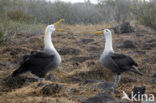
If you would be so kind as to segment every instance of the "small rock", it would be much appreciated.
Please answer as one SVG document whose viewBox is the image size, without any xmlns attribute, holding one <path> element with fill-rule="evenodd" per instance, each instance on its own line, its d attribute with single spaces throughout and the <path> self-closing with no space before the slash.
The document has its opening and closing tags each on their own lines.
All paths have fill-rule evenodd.
<svg viewBox="0 0 156 103">
<path fill-rule="evenodd" d="M 77 100 L 79 101 L 84 100 L 84 96 L 73 96 L 72 99 Z"/>
<path fill-rule="evenodd" d="M 21 76 L 13 77 L 10 76 L 8 77 L 3 80 L 5 85 L 10 88 L 14 88 L 12 89 L 17 88 L 19 88 L 26 84 L 27 84 L 38 81 L 38 79 L 34 77 L 33 79 L 33 77 L 29 77 L 29 78 L 25 76 Z"/>
<path fill-rule="evenodd" d="M 156 42 L 156 39 L 152 39 L 146 42 L 151 43 Z"/>
<path fill-rule="evenodd" d="M 60 80 L 55 76 L 57 75 L 51 74 L 50 73 L 47 77 L 47 80 L 49 80 L 53 82 Z"/>
<path fill-rule="evenodd" d="M 92 61 L 88 63 L 88 66 L 92 66 L 97 64 L 93 61 Z"/>
<path fill-rule="evenodd" d="M 87 99 L 81 102 L 84 103 L 115 103 L 116 100 L 111 96 L 105 93 L 101 93 L 95 96 L 91 97 L 90 97 Z"/>
<path fill-rule="evenodd" d="M 92 83 L 96 83 L 105 82 L 102 80 L 98 80 L 88 79 L 84 81 L 84 84 Z"/>
<path fill-rule="evenodd" d="M 100 89 L 109 90 L 113 90 L 113 88 L 117 88 L 117 84 L 112 82 L 103 82 L 99 84 L 98 87 Z"/>
<path fill-rule="evenodd" d="M 77 62 L 81 63 L 92 58 L 89 57 L 72 57 L 72 59 L 71 57 L 69 61 L 72 62 Z"/>
<path fill-rule="evenodd" d="M 75 76 L 73 78 L 72 76 L 72 81 L 74 81 L 79 82 L 80 80 L 80 78 Z"/>
<path fill-rule="evenodd" d="M 130 49 L 134 48 L 132 49 L 136 48 L 132 41 L 126 40 L 128 41 L 124 41 L 123 43 L 116 44 L 116 47 L 119 48 L 132 48 Z"/>
<path fill-rule="evenodd" d="M 85 44 L 87 44 L 94 41 L 94 39 L 81 39 L 81 43 L 82 42 Z"/>
<path fill-rule="evenodd" d="M 134 96 L 135 94 L 137 99 L 138 98 L 142 99 L 141 98 L 141 95 L 145 94 L 146 88 L 146 86 L 139 86 L 141 87 L 137 86 L 133 86 L 135 87 L 132 89 Z M 140 97 L 139 97 L 139 96 L 140 96 Z"/>
<path fill-rule="evenodd" d="M 136 37 L 143 37 L 145 35 L 138 33 L 137 32 Z"/>
<path fill-rule="evenodd" d="M 80 91 L 78 89 L 74 88 L 70 88 L 69 91 L 70 93 L 75 94 L 73 93 L 78 93 Z"/>
<path fill-rule="evenodd" d="M 81 52 L 81 50 L 72 48 L 56 48 L 61 55 L 79 55 Z"/>
<path fill-rule="evenodd" d="M 36 88 L 45 86 L 45 84 L 41 82 L 37 84 Z"/>
<path fill-rule="evenodd" d="M 152 78 L 156 78 L 156 72 L 152 77 Z"/>
<path fill-rule="evenodd" d="M 142 55 L 146 54 L 146 51 L 136 51 L 137 54 Z"/>
<path fill-rule="evenodd" d="M 60 92 L 62 88 L 62 86 L 58 84 L 50 84 L 45 86 L 44 86 L 41 91 L 41 95 L 42 94 L 46 96 L 48 96 L 55 95 L 55 94 Z"/>
<path fill-rule="evenodd" d="M 124 23 L 113 28 L 115 33 L 119 34 L 126 33 L 130 33 L 134 32 L 133 26 L 132 28 L 129 22 L 125 22 L 127 23 Z"/>
<path fill-rule="evenodd" d="M 15 67 L 15 63 L 8 62 L 4 61 L 6 62 L 0 62 L 0 68 L 1 70 L 4 66 L 5 68 L 6 70 L 6 67 L 10 69 L 11 68 Z"/>
<path fill-rule="evenodd" d="M 149 63 L 153 60 L 151 59 L 147 58 L 142 60 L 145 61 L 143 62 Z"/>
<path fill-rule="evenodd" d="M 103 49 L 101 47 L 97 46 L 88 46 L 87 49 L 87 51 L 95 53 L 99 52 L 98 53 L 102 51 Z"/>
<path fill-rule="evenodd" d="M 156 78 L 153 78 L 152 81 L 152 83 L 156 84 Z"/>
<path fill-rule="evenodd" d="M 72 65 L 77 67 L 77 66 L 81 65 L 77 62 L 73 62 L 75 63 L 72 63 Z"/>
<path fill-rule="evenodd" d="M 121 79 L 121 82 L 125 83 L 136 82 L 138 81 L 134 78 L 126 77 L 125 77 Z"/>
<path fill-rule="evenodd" d="M 153 43 L 144 43 L 142 46 L 143 49 L 150 50 L 154 48 L 156 48 L 156 42 L 151 42 Z"/>
<path fill-rule="evenodd" d="M 21 48 L 15 48 L 10 51 L 10 55 L 13 56 L 17 55 L 17 54 L 26 52 L 26 50 Z"/>
</svg>

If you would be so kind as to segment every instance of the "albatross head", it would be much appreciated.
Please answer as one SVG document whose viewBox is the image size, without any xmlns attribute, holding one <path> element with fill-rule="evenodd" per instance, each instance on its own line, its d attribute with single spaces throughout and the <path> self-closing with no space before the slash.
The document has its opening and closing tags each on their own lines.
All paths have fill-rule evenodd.
<svg viewBox="0 0 156 103">
<path fill-rule="evenodd" d="M 44 45 L 45 45 L 44 49 L 52 49 L 56 51 L 53 45 L 52 40 L 51 38 L 52 32 L 57 31 L 66 31 L 63 29 L 55 29 L 55 26 L 59 24 L 63 21 L 64 21 L 64 19 L 60 19 L 59 21 L 53 24 L 47 26 L 45 31 L 44 40 Z"/>
<path fill-rule="evenodd" d="M 53 24 L 52 25 L 48 25 L 46 29 L 47 32 L 54 32 L 56 30 Z"/>
<path fill-rule="evenodd" d="M 104 29 L 104 36 L 106 37 L 111 35 L 111 31 L 108 29 Z"/>
<path fill-rule="evenodd" d="M 94 34 L 104 34 L 104 35 L 106 38 L 111 35 L 111 31 L 109 29 L 105 29 L 100 31 L 94 32 Z"/>
<path fill-rule="evenodd" d="M 104 34 L 105 38 L 106 38 L 105 47 L 105 51 L 113 51 L 112 44 L 112 35 L 110 30 L 109 29 L 105 29 L 100 31 L 94 32 L 94 34 Z"/>
<path fill-rule="evenodd" d="M 55 26 L 59 24 L 64 21 L 64 19 L 60 19 L 60 20 L 53 24 L 47 26 L 46 28 L 46 32 L 53 33 L 51 32 L 58 31 L 64 31 L 64 29 L 55 29 Z"/>
</svg>

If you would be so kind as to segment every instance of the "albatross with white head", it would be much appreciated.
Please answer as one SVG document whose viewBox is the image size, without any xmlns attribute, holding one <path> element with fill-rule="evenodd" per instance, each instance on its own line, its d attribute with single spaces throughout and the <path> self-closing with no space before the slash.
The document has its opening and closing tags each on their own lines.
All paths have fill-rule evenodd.
<svg viewBox="0 0 156 103">
<path fill-rule="evenodd" d="M 40 78 L 44 79 L 45 75 L 51 70 L 53 70 L 58 67 L 61 62 L 61 58 L 59 54 L 55 48 L 52 42 L 51 36 L 54 31 L 65 31 L 62 29 L 55 29 L 55 26 L 62 22 L 63 21 L 65 20 L 63 19 L 62 19 L 57 22 L 51 25 L 48 25 L 46 28 L 44 38 L 44 49 L 40 51 L 32 51 L 30 55 L 26 55 L 23 57 L 23 61 L 20 64 L 19 68 L 12 73 L 12 77 L 15 77 L 19 75 L 28 71 L 29 71 L 34 74 Z"/>
<path fill-rule="evenodd" d="M 104 51 L 103 52 L 100 58 L 100 61 L 103 66 L 109 69 L 114 73 L 115 73 L 115 83 L 118 84 L 120 82 L 121 76 L 120 76 L 122 72 L 130 71 L 136 73 L 140 75 L 142 75 L 138 70 L 136 67 L 139 65 L 129 56 L 122 54 L 121 54 L 114 52 L 112 45 L 112 34 L 110 30 L 109 29 L 105 29 L 105 30 L 95 32 L 94 34 L 104 34 L 105 38 L 106 38 Z"/>
</svg>

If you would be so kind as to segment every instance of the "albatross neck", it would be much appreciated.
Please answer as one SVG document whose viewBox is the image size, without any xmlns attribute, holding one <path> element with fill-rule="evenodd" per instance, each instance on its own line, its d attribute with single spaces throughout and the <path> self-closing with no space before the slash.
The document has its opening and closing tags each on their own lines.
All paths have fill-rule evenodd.
<svg viewBox="0 0 156 103">
<path fill-rule="evenodd" d="M 105 45 L 104 52 L 108 52 L 112 51 L 113 53 L 112 40 L 112 35 L 110 34 L 111 35 L 106 35 L 105 38 L 106 38 Z"/>
<path fill-rule="evenodd" d="M 52 32 L 45 31 L 44 40 L 44 49 L 49 49 L 57 52 L 52 42 L 51 36 L 52 34 Z"/>
</svg>

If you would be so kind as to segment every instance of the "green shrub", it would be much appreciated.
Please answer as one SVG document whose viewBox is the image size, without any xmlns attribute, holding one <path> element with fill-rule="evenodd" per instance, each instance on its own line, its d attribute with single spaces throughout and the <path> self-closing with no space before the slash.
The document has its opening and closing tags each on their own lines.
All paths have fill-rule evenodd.
<svg viewBox="0 0 156 103">
<path fill-rule="evenodd" d="M 28 22 L 26 23 L 31 22 L 33 21 L 33 17 L 32 17 L 27 14 L 28 15 L 24 14 L 21 10 L 16 10 L 14 11 L 9 11 L 7 12 L 7 16 L 10 20 L 24 22 Z"/>
<path fill-rule="evenodd" d="M 7 19 L 5 19 L 1 21 L 0 24 L 0 40 L 1 42 L 4 41 L 12 39 L 15 39 L 13 38 L 17 35 L 15 34 L 27 34 L 25 35 L 34 34 L 43 34 L 44 32 L 45 26 L 42 24 L 31 24 L 22 22 L 14 21 Z"/>
<path fill-rule="evenodd" d="M 156 1 L 147 2 L 143 1 L 145 2 L 138 2 L 133 8 L 132 6 L 132 11 L 134 15 L 135 16 L 137 21 L 138 21 L 142 24 L 150 27 L 156 30 Z"/>
<path fill-rule="evenodd" d="M 0 30 L 0 43 L 4 42 L 3 41 L 3 34 Z"/>
</svg>

